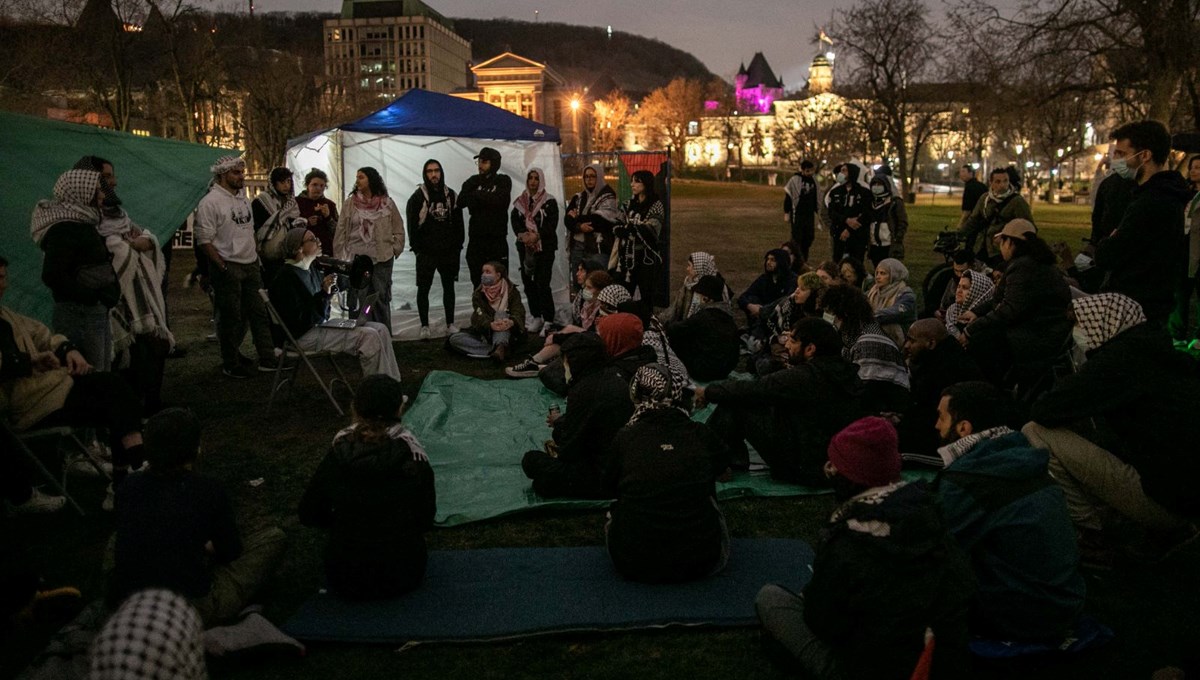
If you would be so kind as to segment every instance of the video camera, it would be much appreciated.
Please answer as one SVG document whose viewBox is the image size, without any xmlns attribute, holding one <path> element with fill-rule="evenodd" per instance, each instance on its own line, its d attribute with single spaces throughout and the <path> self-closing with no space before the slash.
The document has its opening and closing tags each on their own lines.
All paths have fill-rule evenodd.
<svg viewBox="0 0 1200 680">
<path fill-rule="evenodd" d="M 370 257 L 366 255 L 357 255 L 350 261 L 343 260 L 328 256 L 320 256 L 315 260 L 315 264 L 324 271 L 338 276 L 348 278 L 349 288 L 360 289 L 367 287 L 373 275 L 374 265 Z M 338 286 L 344 288 L 348 286 Z"/>
<path fill-rule="evenodd" d="M 947 256 L 951 256 L 965 246 L 966 240 L 965 236 L 956 231 L 947 229 L 940 232 L 935 239 L 933 251 Z"/>
</svg>

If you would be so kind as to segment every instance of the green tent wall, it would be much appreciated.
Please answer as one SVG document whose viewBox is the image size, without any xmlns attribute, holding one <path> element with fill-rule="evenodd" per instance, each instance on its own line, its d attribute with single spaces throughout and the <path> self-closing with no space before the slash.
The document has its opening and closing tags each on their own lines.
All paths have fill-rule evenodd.
<svg viewBox="0 0 1200 680">
<path fill-rule="evenodd" d="M 9 288 L 0 304 L 48 323 L 52 315 L 53 299 L 40 280 L 42 255 L 30 236 L 31 213 L 38 200 L 52 198 L 55 180 L 85 155 L 97 155 L 113 162 L 118 182 L 118 192 L 133 221 L 154 233 L 162 243 L 172 236 L 207 191 L 210 166 L 218 157 L 236 152 L 191 143 L 129 134 L 95 127 L 0 112 L 0 165 L 5 171 L 0 187 L 0 254 L 9 261 Z"/>
</svg>

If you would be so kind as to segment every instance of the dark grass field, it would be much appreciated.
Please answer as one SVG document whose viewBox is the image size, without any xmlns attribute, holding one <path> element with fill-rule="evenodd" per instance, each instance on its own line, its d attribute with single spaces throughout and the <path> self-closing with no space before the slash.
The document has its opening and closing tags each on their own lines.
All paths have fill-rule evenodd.
<svg viewBox="0 0 1200 680">
<path fill-rule="evenodd" d="M 336 416 L 319 391 L 300 391 L 264 416 L 270 377 L 234 382 L 219 376 L 216 344 L 206 341 L 209 307 L 200 291 L 179 286 L 189 262 L 181 257 L 172 276 L 171 302 L 177 336 L 191 354 L 168 365 L 166 400 L 193 408 L 207 424 L 202 469 L 226 482 L 245 527 L 268 522 L 282 525 L 290 537 L 286 556 L 260 596 L 269 618 L 280 623 L 321 585 L 321 534 L 298 525 L 294 508 L 334 433 L 348 422 Z M 422 646 L 399 654 L 391 647 L 315 645 L 306 658 L 212 669 L 218 678 L 529 678 L 552 677 L 609 678 L 677 678 L 781 677 L 760 650 L 757 630 L 698 630 L 692 629 L 598 635 L 565 635 L 507 644 Z M 1196 572 L 1200 551 L 1192 550 L 1159 567 L 1126 566 L 1101 576 L 1089 575 L 1089 612 L 1118 631 L 1116 640 L 1105 648 L 1068 660 L 1041 659 L 1016 666 L 978 668 L 980 678 L 1142 678 L 1198 649 Z M 785 239 L 780 188 L 681 181 L 674 185 L 672 265 L 678 279 L 688 253 L 701 249 L 716 255 L 719 266 L 735 289 L 744 288 L 760 271 L 762 254 Z M 97 509 L 104 491 L 99 481 L 72 478 L 70 489 L 91 512 L 85 519 L 71 513 L 0 520 L 4 545 L 43 573 L 51 584 L 76 584 L 91 598 L 101 594 L 100 560 L 113 521 Z M 428 538 L 431 549 L 601 545 L 603 512 L 531 515 L 433 531 Z M 734 537 L 798 537 L 814 543 L 833 502 L 829 496 L 794 499 L 747 499 L 722 504 Z M 437 342 L 396 344 L 407 393 L 414 397 L 429 370 L 449 370 L 490 379 L 504 380 L 500 368 L 451 356 Z M 907 261 L 915 281 L 942 258 L 929 250 L 937 230 L 957 223 L 957 203 L 921 201 L 910 209 Z M 1038 204 L 1033 212 L 1048 238 L 1076 246 L 1086 232 L 1087 208 Z M 11 676 L 46 643 L 50 631 L 44 625 L 7 640 L 0 648 L 0 677 Z M 828 254 L 828 233 L 817 237 L 815 260 Z"/>
</svg>

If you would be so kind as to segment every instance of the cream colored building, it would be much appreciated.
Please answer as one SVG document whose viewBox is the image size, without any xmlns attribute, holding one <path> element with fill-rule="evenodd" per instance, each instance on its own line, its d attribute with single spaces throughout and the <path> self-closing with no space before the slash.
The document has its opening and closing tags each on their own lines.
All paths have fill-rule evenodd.
<svg viewBox="0 0 1200 680">
<path fill-rule="evenodd" d="M 414 88 L 447 93 L 465 86 L 471 53 L 471 43 L 454 32 L 454 23 L 419 0 L 344 0 L 341 17 L 324 21 L 324 55 L 326 76 L 389 101 Z"/>
</svg>

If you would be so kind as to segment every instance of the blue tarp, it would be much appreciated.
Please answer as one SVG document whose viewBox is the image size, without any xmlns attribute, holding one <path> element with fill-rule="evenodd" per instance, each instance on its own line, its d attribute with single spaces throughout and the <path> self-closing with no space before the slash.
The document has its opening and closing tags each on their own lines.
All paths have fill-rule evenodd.
<svg viewBox="0 0 1200 680">
<path fill-rule="evenodd" d="M 438 93 L 416 89 L 410 91 L 384 108 L 356 121 L 338 127 L 346 131 L 386 134 L 509 140 L 516 141 L 560 142 L 559 131 L 554 127 L 538 123 L 486 103 L 467 100 Z"/>
</svg>

